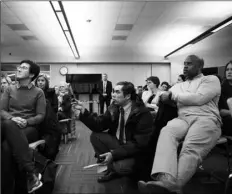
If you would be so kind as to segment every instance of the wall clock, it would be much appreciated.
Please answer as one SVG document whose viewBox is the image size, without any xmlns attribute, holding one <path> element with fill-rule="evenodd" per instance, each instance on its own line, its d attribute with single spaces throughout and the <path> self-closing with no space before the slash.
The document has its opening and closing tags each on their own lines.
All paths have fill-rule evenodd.
<svg viewBox="0 0 232 194">
<path fill-rule="evenodd" d="M 62 75 L 66 75 L 68 72 L 68 68 L 64 66 L 60 68 L 60 74 Z"/>
</svg>

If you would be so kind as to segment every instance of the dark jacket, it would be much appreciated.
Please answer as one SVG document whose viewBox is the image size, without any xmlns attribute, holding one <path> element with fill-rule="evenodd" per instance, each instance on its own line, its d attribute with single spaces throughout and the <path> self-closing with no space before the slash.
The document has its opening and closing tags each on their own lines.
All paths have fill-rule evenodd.
<svg viewBox="0 0 232 194">
<path fill-rule="evenodd" d="M 225 109 L 229 110 L 229 108 L 227 104 L 227 99 L 232 97 L 232 84 L 231 86 L 227 80 L 226 80 L 222 83 L 221 90 L 221 94 L 219 102 L 219 109 L 222 110 L 220 109 Z"/>
<path fill-rule="evenodd" d="M 50 104 L 52 107 L 55 113 L 59 112 L 58 111 L 58 98 L 55 92 L 55 89 L 53 88 L 48 88 L 48 89 L 44 91 L 45 97 L 50 103 Z"/>
<path fill-rule="evenodd" d="M 153 129 L 152 124 L 152 116 L 148 109 L 144 105 L 133 102 L 132 105 L 131 112 L 129 116 L 125 126 L 126 144 L 124 144 L 112 151 L 113 159 L 115 160 L 119 160 L 130 157 L 134 157 L 140 154 L 147 146 Z M 98 116 L 95 114 L 90 114 L 86 109 L 84 113 L 80 115 L 80 120 L 91 130 L 95 132 L 101 132 L 108 129 L 108 133 L 113 136 L 117 136 L 116 135 L 119 119 L 119 110 L 117 106 L 112 104 L 108 108 L 105 114 Z"/>
<path fill-rule="evenodd" d="M 106 90 L 106 94 L 108 95 L 105 97 L 111 99 L 112 87 L 112 82 L 108 81 L 107 80 Z M 102 81 L 98 83 L 98 88 L 99 98 L 102 98 L 103 96 L 103 81 Z"/>
</svg>

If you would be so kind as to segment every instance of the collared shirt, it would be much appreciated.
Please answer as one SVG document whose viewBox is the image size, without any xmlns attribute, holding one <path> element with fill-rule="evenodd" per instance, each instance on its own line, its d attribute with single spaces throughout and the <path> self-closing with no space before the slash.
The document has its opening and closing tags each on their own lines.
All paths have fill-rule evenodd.
<svg viewBox="0 0 232 194">
<path fill-rule="evenodd" d="M 18 81 L 16 84 L 16 88 L 18 89 L 23 87 L 27 87 L 26 86 L 22 86 Z M 27 86 L 28 89 L 31 89 L 34 85 L 31 83 L 30 82 Z"/>
<path fill-rule="evenodd" d="M 103 93 L 107 93 L 106 92 L 107 81 L 103 81 Z"/>
<path fill-rule="evenodd" d="M 125 120 L 124 125 L 124 129 L 123 142 L 126 143 L 125 128 L 126 123 L 131 112 L 132 102 L 129 102 L 128 104 L 123 107 L 124 111 L 124 122 Z M 119 140 L 120 130 L 121 114 L 119 116 L 119 122 L 116 134 L 116 136 Z"/>
<path fill-rule="evenodd" d="M 199 74 L 199 75 L 195 77 L 191 80 L 187 80 L 184 82 L 179 83 L 174 85 L 170 90 L 172 93 L 172 100 L 176 101 L 177 103 L 178 111 L 178 115 L 181 116 L 186 116 L 190 115 L 199 116 L 205 116 L 216 119 L 216 120 L 221 121 L 221 119 L 218 108 L 218 103 L 220 96 L 221 92 L 221 88 L 219 80 L 216 76 L 211 75 L 207 76 L 202 75 L 204 74 Z"/>
</svg>

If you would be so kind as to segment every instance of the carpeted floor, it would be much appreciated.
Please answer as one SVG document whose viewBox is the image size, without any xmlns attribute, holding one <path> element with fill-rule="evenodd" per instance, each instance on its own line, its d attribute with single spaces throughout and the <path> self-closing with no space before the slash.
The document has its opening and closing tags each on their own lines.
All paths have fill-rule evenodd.
<svg viewBox="0 0 232 194">
<path fill-rule="evenodd" d="M 85 193 L 139 193 L 137 189 L 137 183 L 133 182 L 133 181 L 126 177 L 114 180 L 103 184 L 97 183 L 97 177 L 100 176 L 97 172 L 96 168 L 93 168 L 84 170 L 83 167 L 90 164 L 94 164 L 96 161 L 92 147 L 89 140 L 90 131 L 84 124 L 77 120 L 76 129 L 76 133 L 78 137 L 76 140 L 73 140 L 67 144 L 62 144 L 60 151 L 57 157 L 56 161 L 59 165 L 57 172 L 55 187 L 53 193 L 54 194 L 63 194 L 74 193 L 78 194 Z M 184 189 L 184 194 L 214 194 L 223 193 L 224 189 L 224 185 L 220 183 L 214 179 L 209 179 L 200 169 Z M 226 171 L 227 167 L 226 158 L 219 154 L 214 154 L 206 159 L 203 165 L 206 171 L 210 171 L 214 170 L 218 174 L 224 178 L 226 177 Z"/>
</svg>

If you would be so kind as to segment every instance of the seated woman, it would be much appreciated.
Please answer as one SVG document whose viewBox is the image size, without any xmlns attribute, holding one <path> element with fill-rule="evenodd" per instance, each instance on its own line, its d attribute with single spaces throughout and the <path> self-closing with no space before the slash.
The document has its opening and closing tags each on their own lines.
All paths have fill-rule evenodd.
<svg viewBox="0 0 232 194">
<path fill-rule="evenodd" d="M 10 77 L 4 74 L 2 74 L 1 77 L 1 93 L 4 93 L 5 90 L 11 83 L 12 82 Z"/>
<path fill-rule="evenodd" d="M 158 107 L 159 97 L 162 93 L 163 92 L 158 89 L 160 82 L 159 78 L 154 76 L 152 76 L 146 79 L 147 83 L 148 91 L 144 91 L 142 95 L 142 99 L 145 105 L 145 106 L 149 108 L 153 116 L 154 118 L 158 110 Z"/>
<path fill-rule="evenodd" d="M 52 107 L 55 113 L 59 112 L 58 111 L 58 99 L 54 88 L 49 88 L 49 82 L 47 77 L 45 76 L 47 75 L 42 74 L 40 75 L 39 75 L 35 81 L 35 86 L 39 87 L 40 88 L 44 91 L 45 97 L 50 103 L 50 104 Z"/>
<path fill-rule="evenodd" d="M 229 107 L 227 103 L 227 100 L 232 97 L 232 61 L 231 61 L 225 65 L 225 78 L 226 78 L 223 82 L 221 88 L 221 95 L 219 103 L 219 108 L 222 119 L 223 126 L 222 127 L 222 134 L 232 136 L 232 127 L 231 129 L 232 123 L 232 117 L 230 112 Z"/>
</svg>

